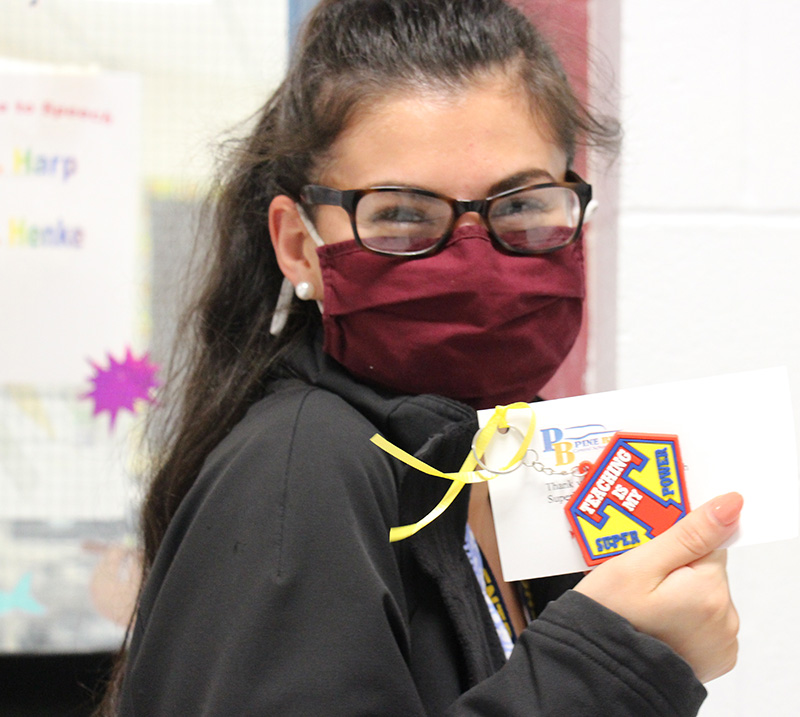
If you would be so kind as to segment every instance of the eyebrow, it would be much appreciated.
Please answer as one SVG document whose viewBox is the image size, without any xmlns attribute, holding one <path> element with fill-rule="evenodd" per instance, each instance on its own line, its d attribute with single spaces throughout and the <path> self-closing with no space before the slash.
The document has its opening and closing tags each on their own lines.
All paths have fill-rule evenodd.
<svg viewBox="0 0 800 717">
<path fill-rule="evenodd" d="M 531 168 L 533 169 L 523 170 L 507 177 L 490 186 L 486 196 L 493 196 L 509 190 L 537 183 L 549 183 L 557 181 L 549 171 L 541 168 Z M 428 187 L 414 184 L 409 184 L 405 182 L 388 180 L 377 183 L 370 184 L 371 187 L 395 187 L 412 190 L 419 189 L 436 192 Z"/>
<path fill-rule="evenodd" d="M 521 171 L 514 174 L 492 185 L 489 189 L 488 196 L 493 196 L 502 192 L 539 182 L 544 183 L 554 182 L 557 180 L 546 170 L 538 168 Z"/>
</svg>

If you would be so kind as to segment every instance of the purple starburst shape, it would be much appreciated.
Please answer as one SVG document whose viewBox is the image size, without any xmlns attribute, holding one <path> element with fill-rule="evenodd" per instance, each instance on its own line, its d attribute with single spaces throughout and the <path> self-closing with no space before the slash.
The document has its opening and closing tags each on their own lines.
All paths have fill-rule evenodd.
<svg viewBox="0 0 800 717">
<path fill-rule="evenodd" d="M 158 367 L 150 362 L 147 352 L 139 358 L 135 358 L 128 346 L 124 360 L 118 361 L 108 352 L 109 366 L 105 368 L 90 360 L 95 373 L 90 379 L 94 389 L 80 397 L 94 400 L 93 415 L 97 416 L 104 411 L 108 411 L 110 415 L 110 429 L 114 428 L 118 412 L 123 409 L 135 413 L 135 402 L 140 401 L 154 403 L 153 391 L 160 385 L 156 378 Z"/>
</svg>

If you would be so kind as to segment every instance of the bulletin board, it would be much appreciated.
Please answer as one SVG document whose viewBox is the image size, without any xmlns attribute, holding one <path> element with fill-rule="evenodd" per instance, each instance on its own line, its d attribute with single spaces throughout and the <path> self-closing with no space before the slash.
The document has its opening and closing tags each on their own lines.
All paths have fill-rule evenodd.
<svg viewBox="0 0 800 717">
<path fill-rule="evenodd" d="M 184 282 L 198 232 L 200 208 L 212 181 L 221 144 L 246 132 L 247 123 L 283 75 L 289 40 L 289 13 L 295 2 L 185 0 L 165 2 L 101 2 L 94 0 L 4 1 L 0 26 L 0 656 L 117 651 L 123 638 L 139 583 L 138 511 L 149 472 L 144 430 L 148 412 L 157 400 L 187 291 Z"/>
<path fill-rule="evenodd" d="M 138 568 L 132 539 L 134 495 L 141 468 L 137 463 L 142 407 L 153 400 L 159 373 L 144 347 L 143 327 L 147 322 L 147 265 L 142 243 L 142 185 L 139 167 L 141 126 L 139 77 L 126 73 L 74 71 L 16 63 L 0 64 L 0 304 L 3 308 L 0 360 L 0 649 L 4 652 L 65 652 L 104 649 L 119 641 L 127 614 L 118 592 L 135 584 Z"/>
</svg>

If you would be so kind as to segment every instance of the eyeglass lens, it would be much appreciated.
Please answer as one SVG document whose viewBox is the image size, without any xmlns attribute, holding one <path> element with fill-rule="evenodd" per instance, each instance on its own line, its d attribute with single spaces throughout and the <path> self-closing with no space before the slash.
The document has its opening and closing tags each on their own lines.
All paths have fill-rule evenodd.
<svg viewBox="0 0 800 717">
<path fill-rule="evenodd" d="M 402 254 L 417 253 L 433 247 L 449 228 L 453 217 L 453 210 L 447 202 L 437 198 L 406 191 L 382 191 L 368 193 L 361 198 L 356 208 L 356 226 L 359 237 L 365 246 L 381 251 Z"/>
<path fill-rule="evenodd" d="M 362 196 L 356 207 L 355 217 L 358 236 L 366 247 L 385 253 L 400 254 L 413 254 L 423 252 L 433 247 L 450 228 L 453 220 L 453 207 L 445 200 L 405 190 L 373 191 Z M 580 200 L 575 192 L 565 187 L 545 187 L 525 190 L 496 198 L 490 203 L 487 216 L 489 226 L 503 244 L 513 251 L 532 253 L 552 251 L 571 242 L 580 218 Z"/>
</svg>

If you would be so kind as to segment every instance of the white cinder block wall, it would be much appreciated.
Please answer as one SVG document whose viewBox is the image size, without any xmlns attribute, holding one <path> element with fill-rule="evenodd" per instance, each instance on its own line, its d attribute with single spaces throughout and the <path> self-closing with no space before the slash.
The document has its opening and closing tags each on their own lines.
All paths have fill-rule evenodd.
<svg viewBox="0 0 800 717">
<path fill-rule="evenodd" d="M 595 40 L 616 68 L 620 112 L 626 135 L 619 166 L 615 304 L 601 294 L 592 323 L 595 336 L 614 328 L 613 367 L 590 355 L 590 382 L 594 366 L 596 388 L 626 387 L 777 365 L 789 366 L 796 416 L 800 419 L 800 41 L 800 2 L 793 0 L 594 0 Z M 798 714 L 796 687 L 800 666 L 800 540 L 733 550 L 729 556 L 731 584 L 742 621 L 739 665 L 730 675 L 711 683 L 702 717 L 779 716 Z M 770 450 L 770 419 L 741 414 L 741 428 L 726 445 L 708 449 L 737 452 L 753 467 L 753 479 L 770 491 L 770 476 L 759 472 L 759 452 Z"/>
</svg>

